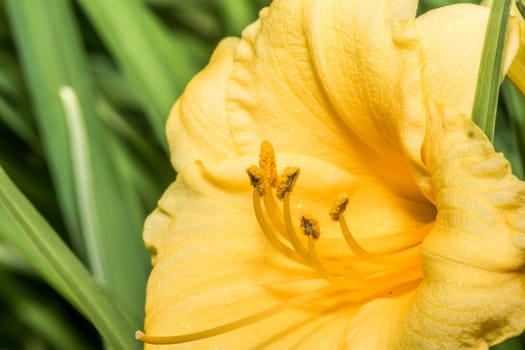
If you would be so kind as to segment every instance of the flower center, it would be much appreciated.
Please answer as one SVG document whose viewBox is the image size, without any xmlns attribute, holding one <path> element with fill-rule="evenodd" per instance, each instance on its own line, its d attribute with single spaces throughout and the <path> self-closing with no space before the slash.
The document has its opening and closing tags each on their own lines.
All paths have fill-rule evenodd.
<svg viewBox="0 0 525 350">
<path fill-rule="evenodd" d="M 330 217 L 339 224 L 342 239 L 328 239 L 324 247 L 328 254 L 318 251 L 317 242 L 322 237 L 319 222 L 307 213 L 299 217 L 299 225 L 294 225 L 291 214 L 290 203 L 292 193 L 300 172 L 299 168 L 288 167 L 277 177 L 275 157 L 271 144 L 265 140 L 261 146 L 259 166 L 248 167 L 247 172 L 253 187 L 253 206 L 258 223 L 268 240 L 284 255 L 300 264 L 315 270 L 319 276 L 338 289 L 346 290 L 348 298 L 353 301 L 363 301 L 374 297 L 394 295 L 418 285 L 423 276 L 419 253 L 419 243 L 431 227 L 429 223 L 409 234 L 405 232 L 388 236 L 390 240 L 398 242 L 398 246 L 381 253 L 372 253 L 363 248 L 356 240 L 349 228 L 344 215 L 350 199 L 344 194 L 335 200 L 329 213 Z M 335 251 L 344 240 L 349 249 L 349 256 L 335 259 L 329 255 L 331 246 Z M 281 210 L 275 197 L 282 202 Z M 377 240 L 386 238 L 378 236 Z M 297 235 L 298 230 L 303 235 Z"/>
<path fill-rule="evenodd" d="M 388 239 L 393 242 L 390 250 L 379 253 L 372 253 L 363 248 L 352 235 L 344 216 L 349 200 L 345 194 L 335 200 L 329 213 L 330 217 L 339 224 L 342 239 L 325 238 L 322 251 L 317 247 L 318 241 L 322 239 L 319 222 L 312 216 L 304 214 L 299 217 L 299 225 L 294 224 L 291 213 L 290 202 L 293 189 L 299 177 L 300 169 L 295 167 L 288 167 L 278 176 L 273 148 L 267 140 L 261 144 L 259 166 L 251 166 L 246 170 L 253 188 L 253 205 L 256 218 L 263 233 L 276 249 L 290 259 L 315 271 L 319 277 L 327 281 L 327 285 L 307 293 L 299 295 L 269 308 L 230 322 L 197 332 L 171 336 L 146 335 L 138 330 L 135 337 L 145 343 L 156 344 L 177 344 L 207 338 L 238 329 L 275 315 L 287 310 L 321 298 L 333 296 L 343 299 L 349 303 L 363 302 L 372 298 L 393 296 L 412 289 L 419 284 L 423 276 L 419 255 L 419 244 L 430 229 L 432 224 L 425 225 L 410 234 L 404 233 L 389 235 Z M 344 240 L 349 249 L 348 257 L 335 257 L 329 251 L 337 251 Z M 384 240 L 385 236 L 376 238 Z"/>
</svg>

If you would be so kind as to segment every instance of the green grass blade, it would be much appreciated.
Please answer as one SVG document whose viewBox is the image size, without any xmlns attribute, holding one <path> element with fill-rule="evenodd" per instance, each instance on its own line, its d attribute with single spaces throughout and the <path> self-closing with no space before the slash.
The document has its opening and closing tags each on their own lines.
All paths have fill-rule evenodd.
<svg viewBox="0 0 525 350">
<path fill-rule="evenodd" d="M 161 144 L 166 145 L 164 128 L 167 116 L 173 103 L 197 68 L 186 54 L 183 45 L 174 38 L 170 36 L 150 10 L 140 1 L 116 0 L 78 0 L 78 2 L 90 18 L 109 49 L 133 84 L 136 88 L 137 96 Z"/>
<path fill-rule="evenodd" d="M 17 321 L 21 323 L 30 330 L 31 334 L 37 334 L 40 338 L 45 339 L 51 348 L 56 349 L 65 349 L 88 350 L 88 346 L 84 344 L 76 329 L 71 324 L 66 315 L 59 313 L 55 305 L 46 303 L 49 301 L 39 297 L 38 292 L 32 286 L 22 283 L 10 273 L 9 269 L 0 263 L 0 285 L 5 286 L 9 286 L 9 288 L 0 288 L 0 299 L 9 301 L 8 309 L 7 313 Z"/>
<path fill-rule="evenodd" d="M 143 216 L 137 203 L 130 200 L 130 190 L 125 187 L 116 171 L 113 156 L 108 150 L 109 134 L 95 111 L 95 99 L 93 95 L 93 87 L 86 63 L 87 59 L 81 45 L 68 0 L 56 0 L 47 3 L 37 0 L 9 0 L 7 4 L 16 40 L 36 110 L 37 121 L 44 141 L 44 149 L 51 168 L 51 172 L 61 205 L 75 249 L 87 258 L 98 279 L 106 284 L 115 297 L 119 299 L 132 314 L 137 328 L 142 326 L 146 278 L 149 271 L 149 260 L 141 238 Z"/>
<path fill-rule="evenodd" d="M 88 256 L 92 271 L 95 276 L 99 276 L 102 281 L 106 279 L 103 263 L 103 259 L 96 239 L 99 226 L 96 207 L 94 182 L 91 162 L 90 148 L 83 116 L 77 96 L 71 87 L 64 86 L 59 89 L 59 94 L 65 110 L 66 122 L 69 134 L 70 145 L 74 182 L 83 233 L 87 247 Z"/>
<path fill-rule="evenodd" d="M 74 183 L 71 171 L 72 167 L 68 144 L 67 131 L 63 109 L 58 96 L 58 90 L 70 74 L 61 57 L 61 51 L 66 48 L 61 48 L 54 38 L 56 33 L 62 37 L 68 29 L 61 31 L 59 27 L 64 20 L 61 15 L 55 15 L 56 25 L 51 26 L 49 22 L 55 20 L 47 13 L 55 11 L 60 2 L 55 0 L 46 6 L 43 2 L 27 1 L 6 1 L 11 24 L 32 95 L 37 114 L 37 122 L 42 138 L 44 148 L 51 171 L 65 221 L 70 234 L 69 238 L 78 255 L 86 256 L 80 221 L 77 211 L 77 205 L 74 188 Z"/>
<path fill-rule="evenodd" d="M 119 136 L 119 139 L 131 144 L 136 149 L 136 153 L 141 155 L 143 158 L 151 161 L 150 166 L 161 164 L 169 162 L 169 158 L 165 155 L 159 153 L 157 149 L 151 144 L 136 130 L 126 122 L 125 117 L 120 114 L 103 98 L 99 98 L 96 105 L 98 113 L 106 126 Z"/>
<path fill-rule="evenodd" d="M 501 344 L 492 347 L 489 349 L 496 350 L 522 350 L 523 348 L 523 344 L 519 336 L 508 340 Z"/>
<path fill-rule="evenodd" d="M 495 132 L 493 144 L 496 151 L 504 154 L 506 159 L 510 162 L 512 168 L 512 172 L 517 178 L 524 179 L 523 175 L 524 175 L 522 164 L 522 158 L 520 148 L 520 144 L 516 128 L 516 124 L 508 108 L 501 103 L 498 108 Z"/>
<path fill-rule="evenodd" d="M 0 120 L 5 124 L 19 137 L 34 148 L 37 143 L 37 139 L 38 139 L 35 132 L 29 124 L 8 104 L 6 100 L 0 97 Z"/>
<path fill-rule="evenodd" d="M 28 260 L 43 277 L 67 299 L 71 302 L 93 323 L 107 343 L 115 349 L 137 349 L 141 347 L 133 338 L 134 326 L 129 322 L 129 318 L 117 307 L 117 303 L 96 283 L 82 264 L 61 240 L 49 225 L 39 214 L 30 203 L 19 191 L 0 167 L 0 215 L 4 224 L 7 218 L 17 227 L 6 230 L 0 230 L 0 237 L 18 250 L 23 257 Z"/>
<path fill-rule="evenodd" d="M 231 35 L 240 36 L 241 32 L 248 24 L 256 19 L 255 3 L 250 0 L 221 0 L 217 2 L 226 26 L 226 34 Z"/>
<path fill-rule="evenodd" d="M 478 76 L 477 86 L 472 113 L 472 120 L 483 130 L 490 140 L 493 140 L 497 108 L 499 88 L 501 82 L 503 53 L 512 0 L 500 0 L 492 3 L 486 32 L 484 46 Z"/>
<path fill-rule="evenodd" d="M 107 56 L 96 55 L 98 56 L 90 56 L 90 67 L 94 81 L 99 91 L 99 95 L 103 96 L 114 105 L 126 110 L 140 110 L 140 105 L 134 96 L 138 94 L 134 89 L 133 85 L 130 84 L 124 75 Z"/>
<path fill-rule="evenodd" d="M 23 90 L 21 92 L 22 80 L 17 63 L 16 58 L 11 51 L 7 48 L 2 48 L 0 45 L 0 90 L 1 94 L 10 98 L 20 98 L 23 94 Z M 0 21 L 3 19 L 0 17 Z M 6 39 L 3 40 L 7 41 Z"/>
<path fill-rule="evenodd" d="M 24 104 L 27 96 L 26 95 L 20 71 L 15 58 L 9 50 L 3 50 L 0 46 L 0 121 L 4 123 L 9 129 L 28 144 L 35 149 L 38 149 L 38 138 L 33 126 L 27 117 L 27 111 Z"/>
<path fill-rule="evenodd" d="M 523 178 L 525 171 L 525 101 L 521 94 L 513 84 L 509 81 L 505 81 L 502 86 L 502 95 L 509 118 L 511 122 L 511 129 L 514 134 L 517 145 L 517 153 L 519 154 L 520 164 L 513 164 L 513 171 L 518 170 L 517 175 Z"/>
<path fill-rule="evenodd" d="M 11 154 L 7 151 L 0 151 L 0 163 L 8 174 L 13 178 L 17 178 L 17 185 L 27 196 L 31 198 L 33 203 L 46 218 L 62 231 L 63 223 L 61 219 L 60 214 L 56 209 L 58 206 L 56 198 L 49 190 L 51 186 L 51 181 L 47 174 L 43 173 L 40 167 L 31 165 L 30 163 L 17 161 L 19 154 Z M 3 144 L 0 141 L 0 149 L 8 151 L 19 144 Z"/>
<path fill-rule="evenodd" d="M 17 272 L 21 272 L 25 274 L 30 274 L 33 270 L 31 266 L 12 248 L 0 242 L 0 266 L 6 269 Z M 0 230 L 4 228 L 0 225 Z"/>
</svg>

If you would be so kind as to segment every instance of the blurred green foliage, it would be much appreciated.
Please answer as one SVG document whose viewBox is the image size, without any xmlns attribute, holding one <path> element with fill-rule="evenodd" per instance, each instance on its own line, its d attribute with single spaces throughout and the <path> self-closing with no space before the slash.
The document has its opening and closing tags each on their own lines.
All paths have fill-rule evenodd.
<svg viewBox="0 0 525 350">
<path fill-rule="evenodd" d="M 142 328 L 144 290 L 149 267 L 149 256 L 141 240 L 142 222 L 175 175 L 169 162 L 164 134 L 164 123 L 171 106 L 190 78 L 204 66 L 218 41 L 226 35 L 239 35 L 244 26 L 255 19 L 264 2 L 244 1 L 172 1 L 166 0 L 134 1 L 0 0 L 0 165 L 54 229 L 69 245 L 98 281 L 105 285 L 126 315 L 132 319 L 133 327 L 129 333 L 131 340 L 134 329 Z M 36 255 L 16 249 L 13 239 L 23 234 L 5 213 L 0 212 L 0 303 L 2 307 L 0 349 L 64 349 L 101 348 L 102 343 L 93 326 L 67 302 L 51 286 L 60 290 L 60 286 L 42 278 L 43 272 L 25 262 L 37 263 Z M 60 88 L 70 87 L 74 95 L 60 95 Z"/>
<path fill-rule="evenodd" d="M 243 28 L 257 17 L 258 10 L 270 2 L 261 0 L 45 0 L 0 0 L 0 165 L 50 225 L 49 232 L 55 231 L 106 289 L 108 300 L 115 300 L 116 309 L 129 317 L 131 337 L 133 329 L 142 327 L 145 282 L 150 268 L 149 256 L 142 243 L 141 228 L 144 219 L 175 175 L 170 165 L 164 133 L 164 124 L 170 108 L 190 78 L 204 66 L 218 41 L 228 35 L 240 35 Z M 54 275 L 43 261 L 46 255 L 31 254 L 31 250 L 16 249 L 18 240 L 31 234 L 30 228 L 17 226 L 0 205 L 0 349 L 82 349 L 103 348 L 103 342 L 87 305 L 64 286 L 64 276 Z M 515 173 L 523 178 L 525 111 L 523 99 L 510 83 L 505 82 L 499 107 L 495 144 L 512 162 Z M 420 1 L 420 12 L 450 3 L 463 1 Z M 502 350 L 522 349 L 521 338 L 517 338 L 495 348 Z M 48 252 L 57 264 L 66 261 L 59 247 Z M 19 215 L 35 215 L 28 209 Z"/>
</svg>

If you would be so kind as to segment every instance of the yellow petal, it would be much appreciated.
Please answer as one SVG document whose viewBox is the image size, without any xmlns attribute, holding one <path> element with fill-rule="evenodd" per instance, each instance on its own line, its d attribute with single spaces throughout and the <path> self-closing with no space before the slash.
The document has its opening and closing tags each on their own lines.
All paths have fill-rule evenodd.
<svg viewBox="0 0 525 350">
<path fill-rule="evenodd" d="M 286 302 L 291 298 L 309 293 L 327 284 L 314 270 L 300 265 L 286 258 L 273 247 L 261 232 L 250 205 L 250 190 L 244 170 L 254 159 L 251 155 L 230 160 L 217 162 L 194 162 L 180 171 L 176 183 L 169 188 L 160 201 L 158 209 L 148 218 L 145 227 L 144 239 L 154 254 L 154 267 L 148 283 L 146 313 L 146 334 L 169 335 L 184 334 L 217 326 Z M 277 153 L 278 164 L 293 162 L 303 170 L 293 195 L 293 212 L 295 217 L 303 213 L 318 213 L 325 238 L 342 237 L 339 228 L 328 219 L 329 205 L 342 189 L 369 189 L 352 197 L 352 205 L 357 211 L 366 210 L 366 214 L 351 216 L 352 225 L 358 229 L 358 236 L 386 234 L 420 225 L 422 220 L 431 220 L 434 214 L 432 209 L 421 203 L 397 197 L 373 181 L 367 182 L 328 163 L 314 158 Z M 345 301 L 346 291 L 334 296 L 325 296 L 320 300 L 308 302 L 305 306 L 284 311 L 280 314 L 226 334 L 192 343 L 190 347 L 203 348 L 213 345 L 231 349 L 245 349 L 248 343 L 255 348 L 307 348 L 332 349 L 345 341 L 349 323 L 361 304 Z M 409 215 L 403 207 L 420 214 L 429 211 L 424 215 Z"/>
<path fill-rule="evenodd" d="M 251 191 L 243 169 L 256 161 L 260 140 L 269 139 L 276 147 L 279 170 L 288 165 L 301 167 L 301 175 L 292 197 L 292 214 L 329 212 L 330 202 L 341 192 L 349 193 L 354 214 L 349 214 L 351 228 L 367 244 L 396 231 L 408 232 L 431 221 L 435 214 L 433 206 L 422 194 L 435 199 L 433 172 L 427 172 L 432 154 L 420 151 L 425 138 L 427 106 L 420 75 L 423 65 L 421 48 L 414 18 L 417 1 L 275 0 L 269 9 L 262 11 L 260 20 L 245 30 L 242 41 L 228 40 L 220 46 L 207 69 L 193 81 L 172 112 L 168 128 L 173 163 L 180 174 L 146 222 L 144 238 L 154 255 L 154 267 L 148 284 L 145 332 L 152 335 L 174 335 L 194 332 L 227 323 L 282 304 L 298 295 L 306 295 L 328 284 L 315 270 L 286 258 L 262 235 L 251 206 Z M 391 341 L 412 345 L 405 340 L 420 315 L 408 307 L 411 294 L 384 300 L 349 302 L 345 291 L 339 294 L 327 294 L 302 306 L 286 309 L 272 317 L 222 335 L 174 347 L 242 349 L 249 348 L 299 349 L 368 348 L 391 348 Z M 342 235 L 336 223 L 330 223 L 327 215 L 319 220 L 325 237 L 332 238 Z M 401 318 L 406 326 L 398 334 L 395 324 Z M 377 316 L 387 312 L 389 322 L 380 323 Z M 371 244 L 377 251 L 385 248 L 380 244 Z M 339 258 L 340 251 L 336 250 L 329 258 Z M 378 340 L 375 332 L 389 333 Z M 333 240 L 318 246 L 334 246 Z"/>
<path fill-rule="evenodd" d="M 501 154 L 496 153 L 485 135 L 469 120 L 454 113 L 434 109 L 423 151 L 423 157 L 428 169 L 438 213 L 435 225 L 423 242 L 422 256 L 425 278 L 414 298 L 399 330 L 398 349 L 484 349 L 505 339 L 522 332 L 525 327 L 525 298 L 523 281 L 525 222 L 525 184 L 512 175 L 509 164 Z"/>
<path fill-rule="evenodd" d="M 228 174 L 243 174 L 246 164 L 241 160 L 204 166 L 201 162 L 189 166 L 180 173 L 177 181 L 166 193 L 160 202 L 158 211 L 148 218 L 145 231 L 145 240 L 156 252 L 155 263 L 148 285 L 148 296 L 146 308 L 146 333 L 158 335 L 174 335 L 197 331 L 223 324 L 283 303 L 297 295 L 303 294 L 324 286 L 326 282 L 314 276 L 311 271 L 279 254 L 260 232 L 249 204 L 249 186 L 243 175 L 242 184 Z M 310 301 L 302 306 L 287 310 L 273 317 L 226 334 L 184 345 L 173 346 L 174 349 L 215 347 L 227 349 L 266 348 L 283 349 L 313 346 L 320 349 L 333 349 L 343 336 L 349 319 L 355 311 L 355 307 L 346 305 L 340 298 L 327 296 L 320 301 Z M 170 215 L 174 216 L 167 225 L 164 219 Z M 333 336 L 327 340 L 325 335 L 329 331 Z M 152 349 L 156 346 L 146 346 Z"/>
<path fill-rule="evenodd" d="M 425 58 L 425 65 L 423 71 L 423 84 L 427 96 L 439 104 L 455 109 L 467 116 L 471 115 L 481 55 L 489 12 L 489 8 L 470 4 L 458 4 L 443 7 L 430 11 L 417 18 L 417 28 Z M 516 53 L 519 43 L 519 29 L 517 21 L 513 19 L 509 24 L 504 57 L 504 73 L 507 71 Z"/>
<path fill-rule="evenodd" d="M 243 31 L 243 38 L 236 51 L 234 71 L 228 93 L 227 109 L 235 142 L 242 154 L 256 153 L 262 140 L 270 140 L 276 148 L 292 153 L 323 159 L 352 173 L 382 173 L 386 181 L 399 182 L 410 178 L 397 135 L 397 125 L 406 122 L 402 120 L 405 97 L 420 93 L 420 84 L 416 82 L 420 65 L 416 62 L 420 56 L 413 27 L 416 1 L 308 1 L 273 1 L 271 8 L 261 11 L 261 19 Z M 399 82 L 409 81 L 409 87 L 400 88 Z M 412 74 L 415 79 L 404 79 Z M 385 171 L 385 167 L 396 170 Z M 407 185 L 400 188 L 411 188 Z"/>
<path fill-rule="evenodd" d="M 206 68 L 193 78 L 182 96 L 173 107 L 166 128 L 167 135 L 171 153 L 171 159 L 176 169 L 180 169 L 195 159 L 208 160 L 217 160 L 230 158 L 238 154 L 230 132 L 225 108 L 226 92 L 233 65 L 233 54 L 239 40 L 235 38 L 227 38 L 220 43 Z"/>
<path fill-rule="evenodd" d="M 345 346 L 340 349 L 353 350 L 367 349 L 382 350 L 390 350 L 394 348 L 395 340 L 398 331 L 397 327 L 402 316 L 406 311 L 409 306 L 414 292 L 395 298 L 385 298 L 373 300 L 362 307 L 348 325 L 348 332 L 345 339 Z"/>
</svg>

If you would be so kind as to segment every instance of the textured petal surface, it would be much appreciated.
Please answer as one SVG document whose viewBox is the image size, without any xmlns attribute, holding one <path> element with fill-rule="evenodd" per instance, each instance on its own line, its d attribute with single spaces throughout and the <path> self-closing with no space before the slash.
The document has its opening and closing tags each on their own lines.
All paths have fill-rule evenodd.
<svg viewBox="0 0 525 350">
<path fill-rule="evenodd" d="M 398 349 L 485 349 L 511 336 L 521 333 L 525 325 L 525 293 L 523 276 L 525 231 L 525 184 L 512 175 L 509 164 L 501 154 L 496 153 L 485 135 L 469 120 L 457 114 L 434 110 L 423 152 L 424 159 L 428 167 L 438 213 L 435 225 L 423 242 L 422 249 L 422 261 L 425 272 L 424 281 L 415 295 L 399 332 Z"/>
<path fill-rule="evenodd" d="M 152 334 L 181 334 L 204 329 L 232 321 L 282 303 L 295 296 L 327 284 L 315 277 L 310 270 L 285 258 L 277 252 L 260 232 L 249 204 L 251 191 L 243 173 L 249 159 L 206 166 L 198 163 L 187 167 L 161 200 L 157 212 L 150 216 L 146 225 L 145 240 L 156 249 L 155 267 L 149 279 L 146 326 L 146 332 Z M 320 302 L 310 301 L 305 306 L 286 311 L 268 320 L 223 335 L 184 345 L 173 347 L 178 349 L 185 348 L 257 349 L 264 348 L 303 348 L 312 344 L 318 349 L 334 349 L 341 340 L 348 321 L 355 311 L 351 306 L 344 307 L 344 302 L 340 298 L 327 296 Z M 164 221 L 169 214 L 175 216 L 176 220 Z M 228 174 L 239 174 L 243 179 L 233 178 Z M 325 337 L 328 327 L 333 337 Z"/>
<path fill-rule="evenodd" d="M 173 163 L 178 173 L 177 181 L 168 189 L 145 225 L 144 239 L 153 256 L 154 267 L 148 283 L 145 328 L 147 335 L 175 335 L 199 331 L 251 315 L 327 285 L 313 269 L 296 263 L 280 254 L 263 235 L 253 213 L 251 191 L 244 169 L 257 161 L 261 140 L 270 140 L 277 151 L 279 170 L 288 165 L 301 167 L 301 174 L 292 197 L 293 218 L 306 213 L 319 217 L 324 237 L 332 240 L 328 243 L 318 242 L 321 250 L 344 245 L 340 230 L 326 215 L 333 199 L 342 192 L 349 193 L 350 208 L 347 219 L 351 230 L 364 246 L 372 251 L 384 251 L 396 245 L 391 236 L 401 232 L 404 241 L 420 241 L 422 232 L 415 232 L 435 219 L 436 211 L 429 199 L 440 205 L 439 196 L 428 164 L 436 164 L 432 172 L 439 170 L 439 159 L 430 152 L 421 152 L 427 126 L 426 96 L 420 76 L 429 54 L 422 49 L 414 15 L 418 1 L 275 0 L 270 8 L 262 11 L 260 20 L 246 29 L 241 40 L 229 39 L 221 43 L 207 68 L 194 79 L 173 109 L 168 125 L 168 134 Z M 397 323 L 403 321 L 403 335 L 413 332 L 420 316 L 414 306 L 420 295 L 411 290 L 384 298 L 350 302 L 348 293 L 324 293 L 322 297 L 232 332 L 173 347 L 197 349 L 390 349 L 399 343 L 403 349 L 415 348 L 404 338 L 397 338 Z M 421 296 L 446 290 L 446 299 L 454 292 L 437 274 L 435 284 L 422 286 Z M 341 248 L 331 254 L 324 254 L 333 259 L 341 257 Z M 440 327 L 423 320 L 421 325 Z"/>
<path fill-rule="evenodd" d="M 430 11 L 417 18 L 417 30 L 425 56 L 426 62 L 423 72 L 423 79 L 426 95 L 439 104 L 455 109 L 467 116 L 471 115 L 480 61 L 489 13 L 489 8 L 470 4 L 458 4 L 443 7 Z M 504 64 L 504 71 L 507 71 L 518 48 L 519 27 L 517 22 L 514 18 L 509 25 Z"/>
<path fill-rule="evenodd" d="M 229 129 L 225 106 L 227 85 L 233 68 L 233 53 L 240 39 L 228 38 L 222 41 L 216 49 L 207 67 L 192 79 L 181 98 L 175 104 L 171 112 L 174 117 L 169 118 L 166 128 L 167 135 L 171 153 L 171 159 L 176 169 L 181 169 L 196 159 L 205 160 L 213 160 L 228 159 L 234 157 L 238 154 Z"/>
<path fill-rule="evenodd" d="M 151 250 L 155 252 L 154 267 L 148 283 L 148 296 L 146 308 L 146 333 L 159 335 L 182 334 L 201 330 L 229 322 L 285 302 L 293 297 L 307 293 L 328 284 L 313 269 L 302 266 L 285 257 L 274 248 L 260 231 L 251 206 L 251 191 L 244 170 L 255 158 L 247 156 L 214 163 L 196 162 L 179 172 L 177 182 L 170 187 L 160 201 L 158 208 L 147 220 L 144 238 Z M 288 310 L 268 319 L 226 334 L 187 344 L 187 348 L 268 349 L 296 348 L 301 349 L 329 349 L 340 348 L 359 349 L 358 342 L 349 342 L 346 336 L 349 322 L 362 304 L 348 302 L 346 292 L 325 296 L 320 299 L 308 302 L 305 306 Z M 355 177 L 321 160 L 278 153 L 276 157 L 284 162 L 293 160 L 303 170 L 293 202 L 293 216 L 297 217 L 303 213 L 318 213 L 326 237 L 339 237 L 344 246 L 340 232 L 328 219 L 326 202 L 335 196 L 341 188 L 352 188 Z M 424 215 L 407 214 L 402 208 L 414 209 L 416 213 L 426 213 L 426 220 L 432 220 L 434 213 L 427 205 L 399 199 L 378 187 L 370 186 L 368 192 L 354 197 L 353 202 L 358 211 L 369 208 L 373 201 L 379 206 L 374 210 L 370 210 L 372 219 L 378 223 L 360 233 L 365 236 L 391 233 L 421 225 Z M 399 304 L 392 299 L 383 312 L 401 309 Z M 356 216 L 352 221 L 354 226 L 364 225 L 363 219 Z M 311 195 L 310 201 L 302 200 L 307 192 Z M 321 180 L 315 175 L 320 171 L 325 172 Z M 380 323 L 370 323 L 375 329 Z M 186 348 L 179 345 L 174 348 Z"/>
<path fill-rule="evenodd" d="M 403 123 L 405 103 L 411 95 L 420 93 L 419 83 L 410 87 L 407 69 L 413 70 L 415 79 L 420 68 L 417 62 L 420 57 L 413 30 L 416 1 L 306 1 L 274 1 L 271 7 L 262 11 L 260 19 L 243 32 L 243 38 L 236 51 L 234 71 L 228 93 L 227 109 L 235 142 L 241 153 L 256 153 L 261 141 L 270 140 L 277 149 L 323 159 L 352 173 L 367 175 L 381 173 L 383 179 L 408 192 L 417 190 L 410 181 L 409 170 L 402 155 L 400 143 L 396 135 L 397 125 Z M 406 82 L 406 89 L 399 86 L 399 82 Z"/>
<path fill-rule="evenodd" d="M 394 349 L 394 338 L 397 334 L 400 317 L 404 314 L 409 306 L 414 293 L 412 292 L 397 298 L 386 298 L 373 300 L 362 307 L 348 325 L 348 331 L 346 335 L 346 349 L 358 350 L 363 349 L 386 350 Z"/>
</svg>

